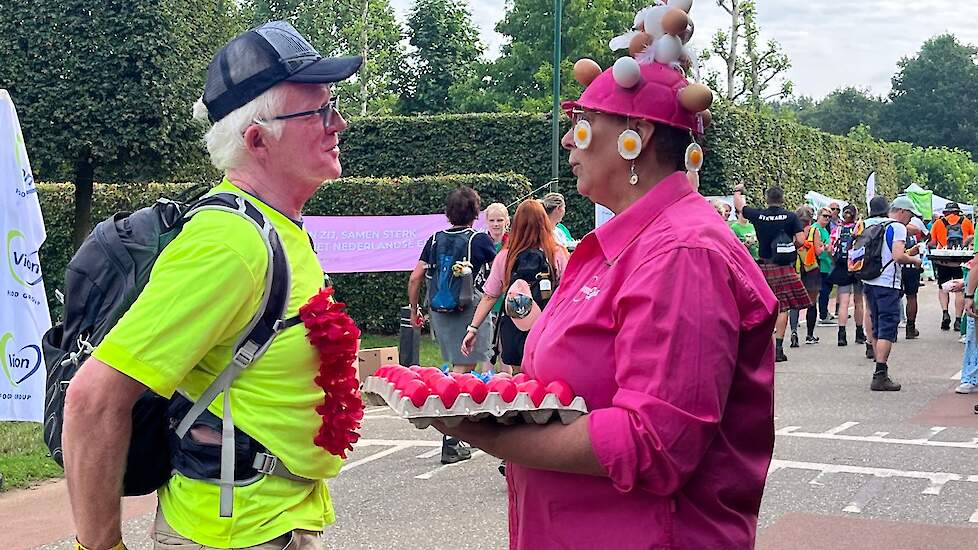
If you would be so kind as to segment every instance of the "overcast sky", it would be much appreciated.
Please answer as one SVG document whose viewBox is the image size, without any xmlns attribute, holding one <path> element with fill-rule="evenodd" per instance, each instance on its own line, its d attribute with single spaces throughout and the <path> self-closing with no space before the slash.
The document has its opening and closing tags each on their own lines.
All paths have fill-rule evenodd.
<svg viewBox="0 0 978 550">
<path fill-rule="evenodd" d="M 876 94 L 887 94 L 890 89 L 890 79 L 897 69 L 897 62 L 903 57 L 915 55 L 926 38 L 949 31 L 966 43 L 978 44 L 978 2 L 966 0 L 757 0 L 762 37 L 778 39 L 794 64 L 788 76 L 794 82 L 796 95 L 807 95 L 819 98 L 837 88 L 849 85 L 869 89 Z M 491 56 L 496 57 L 503 38 L 492 30 L 504 12 L 504 0 L 466 0 Z M 691 13 L 697 25 L 697 34 L 692 41 L 695 48 L 701 49 L 707 46 L 713 33 L 722 26 L 729 26 L 729 16 L 716 5 L 716 0 L 696 0 Z M 414 0 L 390 0 L 402 21 L 414 4 Z"/>
</svg>

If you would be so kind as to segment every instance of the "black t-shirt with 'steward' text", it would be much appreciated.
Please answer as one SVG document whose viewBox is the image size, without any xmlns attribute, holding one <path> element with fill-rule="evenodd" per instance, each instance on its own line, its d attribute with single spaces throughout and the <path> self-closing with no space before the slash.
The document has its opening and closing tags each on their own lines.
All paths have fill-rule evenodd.
<svg viewBox="0 0 978 550">
<path fill-rule="evenodd" d="M 803 231 L 803 226 L 795 214 L 781 207 L 774 206 L 763 209 L 744 207 L 743 212 L 744 217 L 754 225 L 757 235 L 759 247 L 759 258 L 769 260 L 773 258 L 772 244 L 779 233 L 783 231 L 793 239 L 796 234 Z"/>
</svg>

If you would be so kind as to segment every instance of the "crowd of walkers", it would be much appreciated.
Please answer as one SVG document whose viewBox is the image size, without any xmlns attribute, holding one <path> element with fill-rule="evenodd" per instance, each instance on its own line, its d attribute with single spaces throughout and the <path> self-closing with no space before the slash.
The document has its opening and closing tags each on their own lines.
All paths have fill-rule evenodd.
<svg viewBox="0 0 978 550">
<path fill-rule="evenodd" d="M 820 343 L 815 326 L 838 326 L 837 346 L 849 345 L 848 320 L 854 321 L 854 343 L 866 346 L 866 358 L 876 362 L 870 389 L 877 391 L 900 391 L 901 385 L 890 379 L 888 361 L 901 326 L 908 341 L 920 337 L 917 321 L 919 288 L 925 283 L 923 275 L 928 249 L 971 249 L 974 238 L 974 226 L 953 201 L 928 224 L 915 204 L 908 196 L 898 196 L 891 202 L 879 195 L 870 201 L 868 215 L 863 219 L 855 205 L 847 204 L 843 209 L 835 202 L 817 210 L 805 204 L 793 212 L 785 208 L 784 191 L 775 186 L 765 192 L 766 209 L 747 207 L 743 186 L 736 187 L 734 199 L 737 220 L 729 223 L 733 232 L 754 256 L 779 303 L 779 314 L 775 330 L 776 362 L 788 361 L 784 340 L 788 335 L 788 348 L 800 348 L 799 325 L 804 318 L 806 346 Z M 978 285 L 978 276 L 969 276 L 970 261 L 963 266 L 961 259 L 930 259 L 939 287 L 939 300 L 943 313 L 940 329 L 959 331 L 966 350 L 959 393 L 978 392 L 978 344 L 974 341 L 974 319 L 962 320 L 965 314 L 974 314 L 974 287 Z M 730 214 L 719 203 L 713 205 L 724 219 Z M 955 316 L 949 313 L 953 294 Z"/>
</svg>

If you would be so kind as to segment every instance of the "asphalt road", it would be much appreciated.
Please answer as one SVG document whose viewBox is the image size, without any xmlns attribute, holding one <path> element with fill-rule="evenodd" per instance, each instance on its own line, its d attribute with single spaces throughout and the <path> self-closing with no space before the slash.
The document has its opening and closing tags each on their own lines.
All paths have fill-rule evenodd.
<svg viewBox="0 0 978 550">
<path fill-rule="evenodd" d="M 863 346 L 836 347 L 834 326 L 817 328 L 822 343 L 788 351 L 790 360 L 778 365 L 776 381 L 777 444 L 760 514 L 758 549 L 978 549 L 978 417 L 971 412 L 978 397 L 953 395 L 964 347 L 954 333 L 940 332 L 935 283 L 921 290 L 920 340 L 897 342 L 890 363 L 892 376 L 905 387 L 900 393 L 869 392 L 873 363 L 863 357 Z M 498 460 L 478 452 L 471 461 L 442 467 L 437 456 L 441 437 L 431 429 L 419 431 L 384 408 L 369 408 L 361 442 L 340 475 L 330 485 L 338 520 L 325 533 L 326 549 L 505 549 L 507 545 L 505 481 L 496 470 Z M 151 518 L 144 512 L 125 522 L 126 540 L 130 549 L 150 549 L 145 533 Z M 18 548 L 69 549 L 68 533 L 36 527 L 32 544 Z M 63 501 L 48 506 L 45 513 L 62 518 L 68 513 Z M 12 498 L 0 497 L 0 521 L 11 512 Z M 44 525 L 45 517 L 38 517 L 35 525 Z"/>
</svg>

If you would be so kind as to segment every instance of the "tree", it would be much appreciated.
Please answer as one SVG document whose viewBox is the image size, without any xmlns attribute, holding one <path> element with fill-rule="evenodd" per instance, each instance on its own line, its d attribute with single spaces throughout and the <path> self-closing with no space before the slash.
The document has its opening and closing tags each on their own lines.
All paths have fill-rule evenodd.
<svg viewBox="0 0 978 550">
<path fill-rule="evenodd" d="M 456 90 L 462 97 L 461 102 L 496 111 L 526 110 L 531 111 L 549 111 L 551 103 L 553 68 L 553 30 L 554 0 L 513 0 L 507 7 L 506 16 L 496 25 L 496 31 L 508 38 L 508 42 L 503 45 L 500 57 L 494 62 L 485 66 L 483 74 L 478 74 L 466 83 L 460 83 Z M 569 97 L 579 94 L 583 89 L 573 78 L 571 70 L 575 61 L 584 57 L 595 59 L 604 69 L 610 67 L 617 58 L 628 53 L 611 51 L 608 44 L 612 38 L 632 28 L 636 12 L 649 4 L 649 0 L 564 0 L 561 38 L 562 42 L 561 85 L 562 95 Z"/>
<path fill-rule="evenodd" d="M 708 75 L 707 81 L 711 88 L 725 91 L 724 97 L 729 100 L 749 103 L 757 109 L 767 101 L 790 97 L 793 87 L 792 82 L 783 76 L 791 66 L 790 60 L 776 40 L 769 40 L 763 45 L 760 40 L 760 30 L 756 20 L 756 5 L 754 0 L 716 0 L 718 6 L 725 10 L 731 18 L 730 32 L 720 30 L 714 35 L 710 48 L 701 54 L 702 61 L 708 61 L 715 55 L 723 61 L 726 69 L 726 79 L 721 87 L 719 74 L 715 71 Z M 780 84 L 774 92 L 770 91 L 776 84 Z"/>
<path fill-rule="evenodd" d="M 797 117 L 799 122 L 838 135 L 845 135 L 858 126 L 865 125 L 872 129 L 878 129 L 885 104 L 883 99 L 870 95 L 869 91 L 850 87 L 834 91 L 810 108 L 799 112 Z"/>
<path fill-rule="evenodd" d="M 925 146 L 944 146 L 963 149 L 974 155 L 978 154 L 978 97 L 974 92 L 978 87 L 978 67 L 975 62 L 978 51 L 974 46 L 961 44 L 953 35 L 945 34 L 931 39 L 924 43 L 916 57 L 900 60 L 898 73 L 893 77 L 889 104 L 884 112 L 883 137 L 892 140 L 902 140 Z"/>
<path fill-rule="evenodd" d="M 389 0 L 243 0 L 241 10 L 245 27 L 253 27 L 272 20 L 287 20 L 324 56 L 361 55 L 365 58 L 364 66 L 355 78 L 339 84 L 337 92 L 341 97 L 356 98 L 356 113 L 361 115 L 374 114 L 388 114 L 393 111 L 401 85 L 404 60 L 403 30 L 396 20 Z"/>
<path fill-rule="evenodd" d="M 483 51 L 478 35 L 478 31 L 471 21 L 471 15 L 463 5 L 449 0 L 418 0 L 408 22 L 408 37 L 415 50 L 409 57 L 413 69 L 399 100 L 399 111 L 403 113 L 440 113 L 455 110 L 456 104 L 450 92 L 453 84 L 473 78 Z"/>
<path fill-rule="evenodd" d="M 205 2 L 185 0 L 106 0 L 98 3 L 82 0 L 35 0 L 31 2 L 13 2 L 0 11 L 0 49 L 5 55 L 0 67 L 0 87 L 7 87 L 17 104 L 37 179 L 74 181 L 75 188 L 75 213 L 73 237 L 76 248 L 88 233 L 94 178 L 105 181 L 163 180 L 187 165 L 203 166 L 204 151 L 199 143 L 200 129 L 191 118 L 192 105 L 202 92 L 205 69 L 215 51 L 233 33 L 232 0 L 209 0 Z"/>
</svg>

